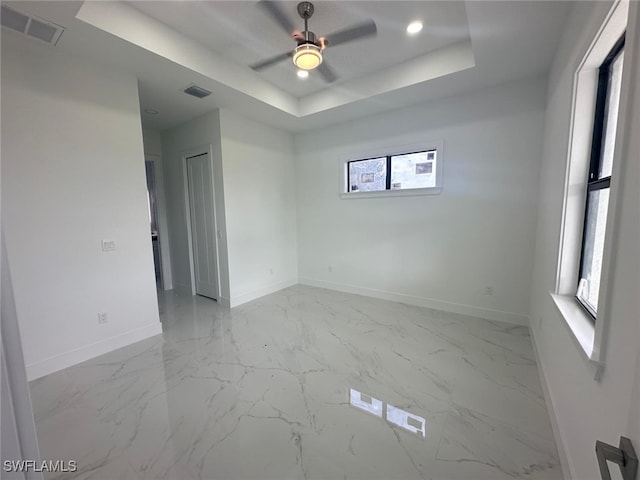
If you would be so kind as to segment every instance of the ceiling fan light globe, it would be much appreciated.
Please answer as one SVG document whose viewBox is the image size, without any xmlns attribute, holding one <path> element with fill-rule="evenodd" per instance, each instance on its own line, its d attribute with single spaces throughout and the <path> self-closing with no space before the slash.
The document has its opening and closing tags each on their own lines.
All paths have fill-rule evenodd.
<svg viewBox="0 0 640 480">
<path fill-rule="evenodd" d="M 293 62 L 300 70 L 312 70 L 318 67 L 322 63 L 323 59 L 320 47 L 314 44 L 301 44 L 295 50 L 293 56 Z"/>
</svg>

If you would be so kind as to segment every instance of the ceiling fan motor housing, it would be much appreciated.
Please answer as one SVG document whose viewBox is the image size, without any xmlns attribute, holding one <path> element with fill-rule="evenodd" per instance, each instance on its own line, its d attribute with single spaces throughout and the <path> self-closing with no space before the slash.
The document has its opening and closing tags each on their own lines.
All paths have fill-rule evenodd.
<svg viewBox="0 0 640 480">
<path fill-rule="evenodd" d="M 314 44 L 318 45 L 317 38 L 314 32 L 308 31 L 310 30 L 304 30 L 306 31 L 302 32 L 301 36 L 297 36 L 297 35 L 294 37 L 297 41 L 299 45 L 302 44 L 307 43 Z"/>
</svg>

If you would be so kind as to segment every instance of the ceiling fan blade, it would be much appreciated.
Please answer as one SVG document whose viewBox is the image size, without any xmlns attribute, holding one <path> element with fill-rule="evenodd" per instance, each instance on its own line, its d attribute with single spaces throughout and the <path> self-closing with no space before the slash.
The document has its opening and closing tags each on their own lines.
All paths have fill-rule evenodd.
<svg viewBox="0 0 640 480">
<path fill-rule="evenodd" d="M 337 76 L 332 68 L 324 61 L 316 68 L 319 73 L 327 83 L 331 83 L 337 79 Z"/>
<path fill-rule="evenodd" d="M 328 46 L 334 46 L 369 36 L 376 35 L 377 31 L 377 26 L 373 20 L 368 20 L 362 23 L 357 24 L 342 30 L 337 31 L 323 37 L 327 45 Z"/>
<path fill-rule="evenodd" d="M 295 30 L 295 26 L 289 17 L 282 8 L 280 2 L 276 1 L 268 0 L 262 0 L 257 3 L 267 14 L 271 16 L 276 23 L 289 35 L 291 35 Z"/>
<path fill-rule="evenodd" d="M 259 71 L 292 57 L 293 51 L 283 53 L 255 63 L 251 64 L 250 68 L 254 70 Z"/>
</svg>

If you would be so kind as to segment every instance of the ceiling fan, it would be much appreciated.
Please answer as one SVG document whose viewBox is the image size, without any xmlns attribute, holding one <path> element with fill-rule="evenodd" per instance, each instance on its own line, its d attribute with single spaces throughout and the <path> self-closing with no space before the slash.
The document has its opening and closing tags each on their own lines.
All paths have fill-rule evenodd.
<svg viewBox="0 0 640 480">
<path fill-rule="evenodd" d="M 342 44 L 377 34 L 377 27 L 372 19 L 346 28 L 318 38 L 315 33 L 309 30 L 308 21 L 314 13 L 314 5 L 308 1 L 300 2 L 297 7 L 298 14 L 304 21 L 304 31 L 297 30 L 287 14 L 282 8 L 278 1 L 268 0 L 261 0 L 258 4 L 272 17 L 275 22 L 291 36 L 299 44 L 292 51 L 286 52 L 250 65 L 253 70 L 259 71 L 292 57 L 295 67 L 305 71 L 317 69 L 324 80 L 330 83 L 336 80 L 337 76 L 331 67 L 324 61 L 323 52 L 329 46 L 333 47 Z"/>
</svg>

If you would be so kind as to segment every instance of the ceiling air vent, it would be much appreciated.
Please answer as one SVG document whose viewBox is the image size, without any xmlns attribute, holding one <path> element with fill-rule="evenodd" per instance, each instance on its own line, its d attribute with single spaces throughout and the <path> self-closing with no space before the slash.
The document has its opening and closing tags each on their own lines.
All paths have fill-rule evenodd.
<svg viewBox="0 0 640 480">
<path fill-rule="evenodd" d="M 196 85 L 191 85 L 185 89 L 184 92 L 190 95 L 194 96 L 198 98 L 203 98 L 209 96 L 212 92 Z"/>
<path fill-rule="evenodd" d="M 0 17 L 1 25 L 7 28 L 37 39 L 52 45 L 55 45 L 64 31 L 64 27 L 42 19 L 19 12 L 3 5 L 1 8 Z"/>
</svg>

